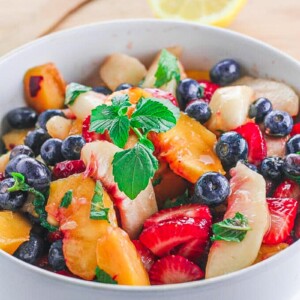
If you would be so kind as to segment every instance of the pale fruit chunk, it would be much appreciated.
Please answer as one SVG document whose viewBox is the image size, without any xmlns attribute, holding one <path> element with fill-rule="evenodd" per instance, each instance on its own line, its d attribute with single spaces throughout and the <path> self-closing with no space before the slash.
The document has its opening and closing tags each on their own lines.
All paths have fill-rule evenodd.
<svg viewBox="0 0 300 300">
<path fill-rule="evenodd" d="M 141 80 L 145 77 L 147 71 L 144 65 L 137 59 L 133 57 L 123 54 L 118 53 L 114 53 L 106 58 L 104 62 L 100 68 L 100 76 L 104 82 L 111 90 L 115 90 L 117 86 L 123 83 L 128 83 L 137 86 Z"/>
<path fill-rule="evenodd" d="M 247 76 L 245 76 L 235 82 L 234 81 L 234 85 L 245 85 L 251 87 L 255 92 L 255 98 L 264 97 L 269 99 L 272 103 L 274 110 L 280 110 L 288 112 L 292 116 L 296 116 L 299 111 L 299 98 L 293 89 L 285 83 L 279 82 L 272 80 L 259 78 L 255 78 Z"/>
<path fill-rule="evenodd" d="M 46 124 L 46 127 L 49 134 L 52 138 L 57 138 L 63 140 L 67 137 L 68 137 L 69 133 L 70 130 L 72 125 L 72 121 L 63 117 L 59 116 L 55 116 L 51 118 L 50 118 Z"/>
<path fill-rule="evenodd" d="M 99 268 L 107 273 L 120 285 L 132 285 L 137 286 L 146 285 L 150 285 L 148 274 L 144 267 L 139 255 L 135 247 L 126 232 L 119 228 L 107 227 L 106 228 L 105 232 L 98 241 L 97 248 L 97 262 Z"/>
<path fill-rule="evenodd" d="M 82 149 L 81 154 L 81 158 L 87 166 L 87 169 L 93 170 L 92 175 L 94 178 L 100 180 L 112 198 L 119 211 L 122 227 L 129 235 L 131 239 L 136 239 L 141 230 L 144 222 L 149 216 L 158 211 L 153 187 L 150 181 L 145 190 L 141 191 L 137 197 L 133 200 L 129 199 L 124 193 L 120 191 L 114 179 L 112 168 L 112 162 L 114 154 L 122 149 L 106 141 L 96 141 L 86 144 Z"/>
<path fill-rule="evenodd" d="M 31 228 L 30 222 L 24 218 L 21 214 L 9 211 L 0 211 L 0 249 L 12 255 L 20 245 L 25 241 L 29 240 L 29 236 Z"/>
<path fill-rule="evenodd" d="M 266 187 L 265 181 L 262 176 L 250 169 L 241 163 L 238 163 L 237 167 L 231 170 L 232 179 L 230 181 L 231 194 L 228 198 L 228 207 L 223 219 L 233 218 L 237 212 L 243 214 L 248 220 L 251 230 L 247 232 L 245 238 L 240 242 L 215 241 L 210 248 L 206 270 L 206 278 L 215 277 L 239 270 L 251 265 L 255 261 L 262 243 L 263 237 L 269 227 L 270 219 L 265 193 Z"/>
<path fill-rule="evenodd" d="M 233 86 L 231 87 L 226 87 L 217 89 L 213 95 L 209 107 L 211 108 L 212 114 L 210 119 L 207 123 L 208 129 L 216 133 L 224 132 L 232 130 L 244 124 L 247 120 L 249 107 L 251 103 L 255 100 L 254 91 L 250 88 L 246 86 Z"/>
<path fill-rule="evenodd" d="M 289 135 L 284 137 L 273 137 L 266 135 L 264 135 L 267 147 L 267 155 L 268 157 L 273 156 L 283 157 L 286 155 L 285 151 L 285 145 L 289 138 Z"/>
<path fill-rule="evenodd" d="M 69 105 L 69 107 L 76 117 L 82 120 L 83 120 L 89 115 L 90 115 L 92 110 L 98 106 L 104 103 L 106 96 L 102 94 L 94 92 L 95 91 L 90 91 L 81 94 L 78 96 L 72 105 Z"/>
<path fill-rule="evenodd" d="M 143 88 L 151 88 L 155 87 L 155 83 L 156 79 L 155 74 L 158 68 L 159 58 L 160 58 L 161 50 L 156 56 L 149 69 L 142 85 Z M 182 51 L 182 47 L 170 47 L 172 48 L 167 48 L 166 50 L 173 54 L 173 55 L 179 60 L 177 61 L 180 72 L 180 78 L 181 80 L 185 78 L 186 78 L 186 73 L 185 75 L 184 69 L 179 59 L 181 55 Z M 177 83 L 175 79 L 172 79 L 171 81 L 164 85 L 158 88 L 160 89 L 171 93 L 175 96 L 176 95 L 176 91 Z"/>
<path fill-rule="evenodd" d="M 30 130 L 34 130 L 32 129 L 14 129 L 7 133 L 2 136 L 3 141 L 7 150 L 10 150 L 14 148 L 15 146 L 24 144 L 24 141 L 26 136 Z"/>
</svg>

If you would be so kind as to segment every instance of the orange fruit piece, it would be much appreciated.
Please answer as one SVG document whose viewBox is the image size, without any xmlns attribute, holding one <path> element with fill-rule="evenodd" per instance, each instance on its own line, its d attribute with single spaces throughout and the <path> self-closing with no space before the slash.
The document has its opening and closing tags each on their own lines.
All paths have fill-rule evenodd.
<svg viewBox="0 0 300 300">
<path fill-rule="evenodd" d="M 20 245 L 24 242 L 29 240 L 29 234 L 31 229 L 31 225 L 29 221 L 24 218 L 21 214 L 9 211 L 0 211 L 0 249 L 12 255 Z"/>
<path fill-rule="evenodd" d="M 121 285 L 150 285 L 148 274 L 144 267 L 135 247 L 126 232 L 119 228 L 115 228 L 107 226 L 103 235 L 98 241 L 97 246 L 97 261 L 98 267 L 107 273 Z"/>
<path fill-rule="evenodd" d="M 186 73 L 187 77 L 195 80 L 209 80 L 210 82 L 210 78 L 209 71 L 205 70 L 187 70 Z"/>
<path fill-rule="evenodd" d="M 289 245 L 285 243 L 279 243 L 281 244 L 274 245 L 270 245 L 262 244 L 258 253 L 258 255 L 254 263 L 252 264 L 255 264 L 264 260 L 274 255 L 287 248 Z"/>
<path fill-rule="evenodd" d="M 13 149 L 15 146 L 24 144 L 24 140 L 29 131 L 34 129 L 14 129 L 3 135 L 2 138 L 6 149 L 9 150 Z"/>
</svg>

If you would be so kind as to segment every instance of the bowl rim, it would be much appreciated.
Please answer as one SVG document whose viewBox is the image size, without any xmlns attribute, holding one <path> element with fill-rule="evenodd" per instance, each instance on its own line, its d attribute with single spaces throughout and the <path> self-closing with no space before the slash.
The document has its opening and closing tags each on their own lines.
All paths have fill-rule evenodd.
<svg viewBox="0 0 300 300">
<path fill-rule="evenodd" d="M 151 292 L 172 291 L 202 287 L 209 287 L 221 284 L 227 281 L 237 279 L 242 276 L 249 276 L 259 270 L 261 271 L 277 261 L 284 260 L 284 257 L 288 256 L 290 251 L 296 247 L 300 248 L 300 241 L 297 241 L 286 249 L 268 259 L 238 271 L 212 278 L 196 281 L 184 283 L 153 286 L 142 286 L 114 285 L 101 283 L 92 281 L 88 281 L 78 278 L 74 278 L 60 275 L 52 272 L 24 262 L 16 258 L 0 249 L 0 257 L 6 258 L 13 263 L 19 264 L 20 267 L 24 267 L 29 271 L 34 272 L 51 279 L 87 288 L 100 289 L 112 292 L 140 292 L 147 293 Z M 231 30 L 213 26 L 178 20 L 164 20 L 148 18 L 143 19 L 138 18 L 136 19 L 118 19 L 109 21 L 97 22 L 78 26 L 45 35 L 16 48 L 12 50 L 0 57 L 0 67 L 7 60 L 11 59 L 20 53 L 25 50 L 29 50 L 37 45 L 47 42 L 51 40 L 60 39 L 67 35 L 97 27 L 110 26 L 116 24 L 121 26 L 128 23 L 137 25 L 154 24 L 158 25 L 163 24 L 171 26 L 185 26 L 193 28 L 202 28 L 206 30 L 222 33 L 251 43 L 258 47 L 261 47 L 273 52 L 289 60 L 300 68 L 300 62 L 290 55 L 264 42 L 243 34 Z"/>
</svg>

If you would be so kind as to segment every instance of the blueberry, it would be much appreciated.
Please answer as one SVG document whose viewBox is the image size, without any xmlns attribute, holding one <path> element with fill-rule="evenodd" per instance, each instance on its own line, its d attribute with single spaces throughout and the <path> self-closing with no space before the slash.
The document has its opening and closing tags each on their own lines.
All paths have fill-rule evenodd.
<svg viewBox="0 0 300 300">
<path fill-rule="evenodd" d="M 27 193 L 25 192 L 20 191 L 16 192 L 8 192 L 7 190 L 14 185 L 15 181 L 13 178 L 7 178 L 0 182 L 0 209 L 5 210 L 15 211 L 22 207 L 25 202 L 27 198 Z"/>
<path fill-rule="evenodd" d="M 208 121 L 211 116 L 211 110 L 207 103 L 203 101 L 199 100 L 195 100 L 197 101 L 194 101 L 186 107 L 185 111 L 190 117 L 195 119 L 201 123 L 202 124 L 203 124 Z"/>
<path fill-rule="evenodd" d="M 283 162 L 282 158 L 278 157 L 268 157 L 264 159 L 261 164 L 260 169 L 261 174 L 263 175 L 265 179 L 274 180 L 272 181 L 277 181 L 281 179 L 283 175 Z"/>
<path fill-rule="evenodd" d="M 100 93 L 106 95 L 110 95 L 112 92 L 110 89 L 103 86 L 96 86 L 98 87 L 94 87 L 92 90 L 97 93 Z"/>
<path fill-rule="evenodd" d="M 59 271 L 65 269 L 66 267 L 62 246 L 63 246 L 62 241 L 63 240 L 56 240 L 50 247 L 48 257 L 49 264 L 55 271 Z"/>
<path fill-rule="evenodd" d="M 287 135 L 291 132 L 293 125 L 293 119 L 287 112 L 275 110 L 266 115 L 266 116 L 264 120 L 265 131 L 267 135 L 274 136 L 280 136 L 282 137 Z"/>
<path fill-rule="evenodd" d="M 30 157 L 34 157 L 35 156 L 33 152 L 28 146 L 24 145 L 19 145 L 17 146 L 16 146 L 11 150 L 9 158 L 10 160 L 21 154 L 26 155 Z"/>
<path fill-rule="evenodd" d="M 40 149 L 42 145 L 46 140 L 50 138 L 50 135 L 44 129 L 40 128 L 29 132 L 26 137 L 24 142 L 26 146 L 27 146 L 32 149 L 33 153 L 34 151 L 35 156 L 38 156 L 40 153 Z"/>
<path fill-rule="evenodd" d="M 229 170 L 230 168 L 234 167 L 239 160 L 246 160 L 248 155 L 248 145 L 244 138 L 239 134 L 235 132 L 228 132 L 223 134 L 222 134 L 218 141 L 216 145 L 216 153 L 220 159 L 225 170 Z"/>
<path fill-rule="evenodd" d="M 260 97 L 262 98 L 259 98 L 254 102 L 250 105 L 249 113 L 249 117 L 251 118 L 255 118 L 255 122 L 258 123 L 264 122 L 263 121 L 264 119 L 267 114 L 272 111 L 272 103 L 266 98 Z"/>
<path fill-rule="evenodd" d="M 298 134 L 290 138 L 286 144 L 286 154 L 295 153 L 300 152 L 300 134 Z"/>
<path fill-rule="evenodd" d="M 118 85 L 115 90 L 115 91 L 119 91 L 128 89 L 134 86 L 130 85 L 132 84 L 127 83 L 123 83 L 119 85 Z"/>
<path fill-rule="evenodd" d="M 284 159 L 283 164 L 283 170 L 287 177 L 299 177 L 300 175 L 300 155 L 292 153 L 292 154 L 287 155 Z"/>
<path fill-rule="evenodd" d="M 32 187 L 41 192 L 43 192 L 47 189 L 49 188 L 50 183 L 51 179 L 50 175 L 51 173 L 47 167 L 43 164 L 35 159 L 27 157 L 18 162 L 16 166 L 16 171 L 23 174 L 26 178 L 26 182 Z"/>
<path fill-rule="evenodd" d="M 255 172 L 259 172 L 258 171 L 257 167 L 253 164 L 252 164 L 245 160 L 239 160 L 239 162 L 240 162 L 246 166 L 250 169 Z"/>
<path fill-rule="evenodd" d="M 17 172 L 16 167 L 16 166 L 19 162 L 20 161 L 23 159 L 28 158 L 28 155 L 22 154 L 19 155 L 10 160 L 6 166 L 5 171 L 5 175 L 6 177 L 10 176 L 12 172 Z"/>
<path fill-rule="evenodd" d="M 36 111 L 31 108 L 27 107 L 19 107 L 8 112 L 7 116 L 7 121 L 9 125 L 13 128 L 18 129 L 22 129 L 34 127 L 38 117 Z"/>
<path fill-rule="evenodd" d="M 199 83 L 195 80 L 187 78 L 182 80 L 181 80 L 177 88 L 176 94 L 179 105 L 182 110 L 184 110 L 187 104 L 192 100 L 200 99 L 201 98 L 203 94 L 203 90 Z"/>
<path fill-rule="evenodd" d="M 230 191 L 229 183 L 227 179 L 222 175 L 216 172 L 208 172 L 199 178 L 195 185 L 195 196 L 199 203 L 205 204 L 209 206 L 216 206 L 224 202 L 228 196 Z"/>
<path fill-rule="evenodd" d="M 14 253 L 13 256 L 21 260 L 30 264 L 32 264 L 36 263 L 38 259 L 42 256 L 44 248 L 44 242 L 42 238 L 37 235 L 33 234 L 31 234 L 29 241 L 22 243 Z"/>
<path fill-rule="evenodd" d="M 220 85 L 223 86 L 227 85 L 231 83 L 240 78 L 241 74 L 241 69 L 239 63 L 232 59 L 226 59 L 219 62 L 215 65 L 214 65 L 210 71 L 210 77 L 211 81 Z"/>
<path fill-rule="evenodd" d="M 42 145 L 41 150 L 41 156 L 42 158 L 48 166 L 49 165 L 54 166 L 55 164 L 64 160 L 64 158 L 61 151 L 62 147 L 62 142 L 60 139 L 52 138 L 50 139 L 49 139 Z"/>
<path fill-rule="evenodd" d="M 68 137 L 63 141 L 62 146 L 62 153 L 65 159 L 68 160 L 76 160 L 80 159 L 80 155 L 82 147 L 85 145 L 85 141 L 81 135 L 73 135 Z"/>
<path fill-rule="evenodd" d="M 42 128 L 46 130 L 46 124 L 50 118 L 55 117 L 53 116 L 58 116 L 65 117 L 65 114 L 60 110 L 50 109 L 43 112 L 39 115 L 37 125 Z"/>
</svg>

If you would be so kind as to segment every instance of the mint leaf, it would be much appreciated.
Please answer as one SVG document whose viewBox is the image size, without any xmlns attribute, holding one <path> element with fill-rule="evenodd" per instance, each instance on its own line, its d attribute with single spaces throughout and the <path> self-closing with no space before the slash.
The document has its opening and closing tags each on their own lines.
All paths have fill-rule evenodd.
<svg viewBox="0 0 300 300">
<path fill-rule="evenodd" d="M 113 163 L 113 172 L 114 178 L 118 185 L 119 189 L 123 192 L 131 199 L 135 199 L 138 194 L 148 186 L 149 181 L 153 176 L 158 167 L 158 161 L 153 155 L 151 150 L 140 143 L 138 143 L 132 148 L 124 151 L 118 152 L 114 155 Z"/>
<path fill-rule="evenodd" d="M 153 179 L 152 183 L 153 187 L 154 187 L 160 184 L 163 178 L 161 177 L 157 177 L 159 178 Z"/>
<path fill-rule="evenodd" d="M 100 181 L 96 181 L 95 192 L 94 190 L 94 195 L 91 202 L 90 219 L 97 220 L 106 220 L 109 222 L 108 214 L 109 212 L 109 208 L 105 208 L 104 206 L 103 199 L 103 189 L 102 185 Z"/>
<path fill-rule="evenodd" d="M 112 106 L 105 105 L 101 105 L 92 110 L 91 119 L 90 131 L 94 131 L 98 133 L 103 133 L 108 130 L 111 139 L 118 147 L 123 148 L 127 141 L 129 136 L 130 123 L 127 115 L 119 115 L 119 110 L 121 110 L 121 114 L 124 107 L 110 105 Z"/>
<path fill-rule="evenodd" d="M 61 202 L 60 207 L 69 208 L 67 207 L 71 204 L 73 197 L 73 192 L 74 191 L 70 190 L 68 191 L 67 191 L 63 197 Z"/>
<path fill-rule="evenodd" d="M 164 48 L 161 52 L 158 64 L 158 67 L 156 72 L 155 75 L 156 80 L 154 84 L 155 87 L 159 88 L 173 79 L 175 79 L 178 83 L 180 79 L 180 71 L 178 66 L 178 62 L 176 57 L 165 49 Z"/>
<path fill-rule="evenodd" d="M 153 151 L 155 150 L 153 143 L 147 138 L 145 137 L 143 137 L 139 139 L 139 142 L 145 146 L 146 147 Z"/>
<path fill-rule="evenodd" d="M 15 181 L 14 185 L 6 190 L 9 192 L 24 191 L 34 194 L 35 198 L 33 204 L 35 208 L 36 213 L 39 215 L 39 219 L 43 227 L 52 232 L 57 230 L 57 227 L 54 226 L 48 223 L 47 218 L 47 212 L 45 211 L 46 199 L 44 195 L 27 184 L 25 182 L 25 178 L 23 174 L 15 172 L 12 172 L 11 175 Z"/>
<path fill-rule="evenodd" d="M 180 114 L 179 108 L 173 105 L 170 101 L 153 98 L 141 98 L 138 103 L 134 112 L 131 117 L 130 123 L 131 127 L 140 128 L 145 132 L 153 131 L 158 133 L 167 131 L 175 126 Z"/>
<path fill-rule="evenodd" d="M 71 83 L 67 86 L 66 90 L 65 103 L 67 105 L 72 105 L 75 101 L 77 97 L 81 94 L 92 90 L 92 88 L 87 86 L 82 85 L 77 83 Z"/>
<path fill-rule="evenodd" d="M 96 281 L 103 283 L 112 284 L 118 284 L 117 281 L 116 281 L 107 273 L 103 270 L 98 267 L 97 266 L 95 271 L 96 275 Z"/>
<path fill-rule="evenodd" d="M 223 241 L 234 242 L 240 242 L 245 238 L 247 231 L 251 230 L 251 228 L 249 227 L 247 218 L 242 214 L 238 212 L 237 212 L 233 218 L 226 219 L 218 223 L 216 223 L 212 225 L 212 230 L 214 234 L 211 238 L 212 241 L 223 240 Z"/>
<path fill-rule="evenodd" d="M 118 95 L 113 98 L 112 101 L 112 105 L 115 106 L 120 107 L 118 108 L 129 107 L 131 106 L 131 104 L 129 100 L 129 95 L 127 94 L 121 94 L 123 95 Z"/>
<path fill-rule="evenodd" d="M 174 199 L 167 199 L 164 204 L 163 209 L 166 209 L 175 207 L 183 205 L 188 204 L 188 190 L 186 190 L 184 194 L 181 195 Z"/>
</svg>

